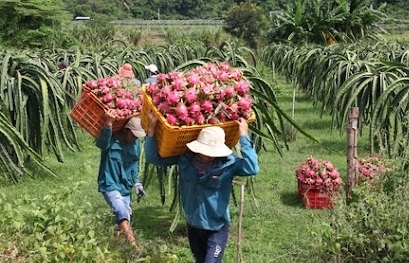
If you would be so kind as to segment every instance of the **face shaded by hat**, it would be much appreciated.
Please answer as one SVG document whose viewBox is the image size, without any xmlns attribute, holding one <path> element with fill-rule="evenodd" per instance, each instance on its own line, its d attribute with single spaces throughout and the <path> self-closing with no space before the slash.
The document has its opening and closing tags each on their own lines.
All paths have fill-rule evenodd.
<svg viewBox="0 0 409 263">
<path fill-rule="evenodd" d="M 128 129 L 132 132 L 134 136 L 139 138 L 144 137 L 147 135 L 141 125 L 141 121 L 139 117 L 132 117 L 127 123 L 124 128 Z"/>
<path fill-rule="evenodd" d="M 57 65 L 59 69 L 64 69 L 68 67 L 68 62 L 64 60 L 59 60 L 61 61 L 58 61 Z"/>
<path fill-rule="evenodd" d="M 216 126 L 210 126 L 212 127 L 207 127 L 201 130 L 199 134 L 197 139 L 191 142 L 186 144 L 189 149 L 193 152 L 198 153 L 210 157 L 225 157 L 232 154 L 232 150 L 227 146 L 225 144 L 225 134 L 224 130 L 220 127 Z"/>
<path fill-rule="evenodd" d="M 121 67 L 119 68 L 118 72 L 120 76 L 128 78 L 134 78 L 135 76 L 132 69 L 132 65 L 128 63 L 125 64 Z"/>
<path fill-rule="evenodd" d="M 157 73 L 158 71 L 158 69 L 156 65 L 152 64 L 145 66 L 145 69 L 153 73 Z"/>
</svg>

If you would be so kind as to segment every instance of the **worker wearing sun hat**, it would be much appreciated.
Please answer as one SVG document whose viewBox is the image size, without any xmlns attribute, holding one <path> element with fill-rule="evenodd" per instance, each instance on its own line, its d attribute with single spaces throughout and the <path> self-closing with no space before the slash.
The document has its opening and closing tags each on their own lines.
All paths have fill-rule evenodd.
<svg viewBox="0 0 409 263">
<path fill-rule="evenodd" d="M 150 83 L 156 83 L 157 81 L 158 67 L 154 64 L 148 64 L 150 65 L 146 65 L 145 68 L 147 70 L 148 74 L 148 78 L 146 80 L 145 78 L 145 83 L 149 84 Z"/>
<path fill-rule="evenodd" d="M 225 134 L 223 129 L 217 126 L 211 126 L 213 127 L 208 127 L 201 130 L 197 139 L 191 142 L 186 144 L 189 149 L 193 152 L 197 153 L 202 154 L 209 157 L 225 157 L 232 154 L 232 150 L 225 145 Z"/>
<path fill-rule="evenodd" d="M 248 122 L 242 118 L 236 121 L 240 133 L 241 157 L 234 153 L 225 143 L 225 133 L 223 129 L 217 126 L 206 127 L 201 130 L 196 140 L 186 144 L 190 152 L 177 156 L 163 158 L 158 154 L 155 136 L 155 129 L 158 121 L 156 115 L 151 113 L 149 119 L 144 147 L 146 161 L 158 166 L 178 165 L 179 171 L 179 189 L 186 220 L 189 243 L 196 263 L 220 263 L 224 254 L 228 238 L 230 223 L 229 199 L 231 195 L 232 182 L 235 175 L 242 176 L 248 176 L 255 175 L 259 172 L 258 157 L 254 147 L 248 135 Z"/>
<path fill-rule="evenodd" d="M 125 63 L 124 65 L 119 68 L 118 73 L 120 77 L 124 79 L 128 79 L 135 83 L 137 87 L 141 87 L 141 81 L 138 79 L 136 77 L 133 71 L 132 65 L 128 63 Z"/>
<path fill-rule="evenodd" d="M 130 218 L 132 214 L 131 203 L 131 197 L 132 189 L 134 187 L 138 200 L 146 194 L 139 179 L 139 168 L 140 142 L 139 138 L 143 138 L 146 134 L 141 125 L 141 121 L 139 117 L 133 117 L 128 120 L 123 129 L 113 135 L 112 126 L 117 117 L 115 110 L 111 109 L 105 112 L 105 123 L 96 142 L 96 146 L 101 150 L 100 162 L 98 176 L 98 191 L 101 193 L 115 215 L 115 229 L 122 231 L 131 244 L 137 247 L 135 239 L 130 222 Z"/>
</svg>

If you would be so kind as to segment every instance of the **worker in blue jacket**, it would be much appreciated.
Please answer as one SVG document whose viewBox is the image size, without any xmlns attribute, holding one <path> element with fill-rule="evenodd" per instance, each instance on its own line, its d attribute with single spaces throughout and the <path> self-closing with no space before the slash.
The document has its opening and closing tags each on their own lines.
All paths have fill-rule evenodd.
<svg viewBox="0 0 409 263">
<path fill-rule="evenodd" d="M 196 263 L 216 263 L 221 262 L 226 247 L 229 231 L 230 221 L 229 202 L 234 175 L 243 176 L 255 175 L 259 172 L 258 157 L 254 147 L 248 135 L 248 125 L 246 120 L 242 118 L 236 121 L 240 133 L 241 157 L 233 153 L 231 149 L 225 145 L 225 133 L 223 129 L 217 126 L 206 127 L 201 130 L 197 139 L 186 144 L 190 152 L 178 156 L 163 158 L 158 155 L 156 139 L 154 135 L 157 122 L 157 117 L 151 112 L 149 118 L 149 125 L 145 142 L 145 151 L 146 161 L 158 166 L 178 165 L 179 171 L 179 184 L 181 199 L 187 222 L 188 237 L 191 250 Z"/>
<path fill-rule="evenodd" d="M 117 133 L 113 134 L 112 127 L 113 123 L 117 117 L 115 110 L 112 109 L 105 112 L 105 123 L 96 142 L 96 146 L 101 149 L 100 163 L 98 177 L 98 190 L 103 196 L 115 215 L 115 229 L 124 233 L 128 241 L 138 249 L 130 223 L 130 217 L 132 213 L 131 204 L 131 194 L 133 186 L 138 199 L 146 194 L 138 177 L 139 173 L 140 139 L 146 135 L 139 117 L 133 117 L 129 119 L 124 128 Z"/>
</svg>

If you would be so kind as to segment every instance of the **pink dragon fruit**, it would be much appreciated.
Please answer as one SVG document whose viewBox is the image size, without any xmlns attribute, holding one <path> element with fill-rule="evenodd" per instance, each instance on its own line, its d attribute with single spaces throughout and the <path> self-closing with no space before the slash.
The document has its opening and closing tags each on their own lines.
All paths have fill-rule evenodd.
<svg viewBox="0 0 409 263">
<path fill-rule="evenodd" d="M 189 114 L 193 116 L 195 116 L 201 113 L 201 107 L 199 103 L 197 102 L 192 103 L 189 107 Z"/>
<path fill-rule="evenodd" d="M 177 118 L 181 120 L 185 120 L 187 116 L 188 117 L 189 116 L 188 109 L 185 104 L 179 103 L 181 104 L 178 104 L 175 111 L 176 115 Z"/>
<path fill-rule="evenodd" d="M 244 95 L 248 94 L 249 90 L 249 83 L 247 81 L 241 80 L 240 81 L 236 83 L 235 87 L 234 87 L 237 92 L 240 96 L 246 96 Z"/>
<path fill-rule="evenodd" d="M 180 93 L 176 90 L 172 90 L 174 91 L 170 91 L 166 98 L 167 103 L 172 106 L 173 106 L 179 103 L 180 99 Z"/>
<path fill-rule="evenodd" d="M 235 91 L 234 87 L 230 86 L 226 86 L 224 90 L 224 91 L 226 98 L 232 98 L 235 93 Z"/>
<path fill-rule="evenodd" d="M 166 121 L 171 125 L 176 126 L 178 124 L 176 116 L 172 114 L 167 114 Z"/>
<path fill-rule="evenodd" d="M 180 91 L 184 90 L 187 85 L 187 83 L 181 78 L 177 78 L 179 79 L 175 79 L 172 84 L 172 88 L 178 91 Z"/>
<path fill-rule="evenodd" d="M 195 122 L 194 118 L 188 116 L 184 118 L 184 124 L 190 126 L 194 124 L 195 124 Z"/>
<path fill-rule="evenodd" d="M 215 78 L 211 75 L 209 74 L 205 74 L 207 75 L 202 75 L 200 81 L 205 84 L 213 84 L 215 82 Z"/>
<path fill-rule="evenodd" d="M 166 74 L 161 73 L 157 75 L 157 83 L 164 83 L 167 79 L 168 75 Z"/>
<path fill-rule="evenodd" d="M 234 70 L 231 70 L 229 74 L 229 78 L 230 78 L 235 81 L 237 81 L 241 80 L 243 76 L 243 72 L 241 70 L 237 69 L 232 69 Z"/>
<path fill-rule="evenodd" d="M 216 76 L 216 78 L 222 82 L 226 82 L 229 78 L 229 77 L 228 73 L 223 71 L 219 71 Z"/>
<path fill-rule="evenodd" d="M 213 113 L 214 110 L 212 101 L 208 100 L 204 101 L 201 105 L 201 106 L 204 112 L 209 113 Z"/>
<path fill-rule="evenodd" d="M 245 111 L 246 111 L 250 110 L 252 103 L 252 102 L 251 98 L 245 97 L 241 97 L 243 98 L 240 98 L 237 104 L 238 104 L 239 108 Z"/>
<path fill-rule="evenodd" d="M 152 97 L 152 101 L 154 105 L 158 105 L 161 101 L 161 98 L 157 95 L 156 95 Z"/>
<path fill-rule="evenodd" d="M 332 190 L 336 185 L 336 187 L 342 184 L 342 179 L 341 179 L 339 171 L 334 167 L 332 163 L 326 160 L 322 160 L 320 161 L 314 157 L 310 157 L 298 167 L 295 170 L 296 176 L 299 181 L 307 184 L 326 187 Z"/>
<path fill-rule="evenodd" d="M 163 87 L 160 90 L 160 95 L 162 98 L 166 98 L 172 90 L 171 86 L 167 85 Z"/>
<path fill-rule="evenodd" d="M 172 112 L 171 108 L 170 108 L 169 104 L 164 101 L 158 104 L 158 109 L 162 114 L 166 114 Z"/>
<path fill-rule="evenodd" d="M 193 103 L 197 100 L 197 96 L 196 89 L 194 88 L 190 88 L 186 90 L 184 96 L 186 102 L 189 103 Z"/>
<path fill-rule="evenodd" d="M 203 114 L 201 113 L 197 114 L 197 115 L 195 119 L 196 124 L 200 125 L 205 123 L 205 118 Z"/>
<path fill-rule="evenodd" d="M 160 90 L 157 84 L 155 83 L 151 83 L 146 87 L 148 88 L 146 88 L 149 93 L 150 94 L 152 95 L 150 96 L 154 96 L 158 94 Z"/>
<path fill-rule="evenodd" d="M 91 89 L 92 90 L 98 88 L 98 81 L 94 80 L 89 80 L 85 82 L 85 86 Z"/>
<path fill-rule="evenodd" d="M 102 97 L 102 101 L 105 103 L 108 103 L 114 100 L 114 97 L 112 93 L 107 93 Z"/>
<path fill-rule="evenodd" d="M 126 107 L 126 103 L 125 99 L 121 98 L 117 98 L 116 102 L 116 106 L 120 109 L 125 109 Z"/>
<path fill-rule="evenodd" d="M 190 86 L 194 86 L 200 83 L 200 79 L 198 75 L 193 73 L 194 74 L 189 74 L 188 78 L 187 76 L 188 82 L 188 83 Z"/>
<path fill-rule="evenodd" d="M 228 71 L 230 70 L 230 66 L 229 63 L 225 62 L 220 62 L 219 65 L 219 69 L 224 71 Z"/>
<path fill-rule="evenodd" d="M 209 95 L 213 93 L 213 85 L 207 84 L 203 85 L 200 89 L 200 93 L 205 95 Z"/>
</svg>

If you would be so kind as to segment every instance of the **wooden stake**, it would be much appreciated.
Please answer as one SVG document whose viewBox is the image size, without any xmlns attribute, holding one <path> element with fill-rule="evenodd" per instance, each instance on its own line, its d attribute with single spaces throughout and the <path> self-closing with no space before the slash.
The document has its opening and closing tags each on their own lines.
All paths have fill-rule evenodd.
<svg viewBox="0 0 409 263">
<path fill-rule="evenodd" d="M 241 188 L 240 203 L 239 211 L 238 230 L 237 251 L 237 262 L 240 263 L 242 262 L 241 243 L 242 233 L 242 221 L 244 205 L 244 201 L 245 185 L 243 184 L 241 184 Z"/>
<path fill-rule="evenodd" d="M 347 138 L 347 182 L 345 186 L 346 196 L 346 200 L 348 204 L 352 192 L 352 188 L 353 188 L 357 181 L 357 137 L 358 127 L 359 107 L 353 107 L 349 109 L 348 114 Z"/>
</svg>

